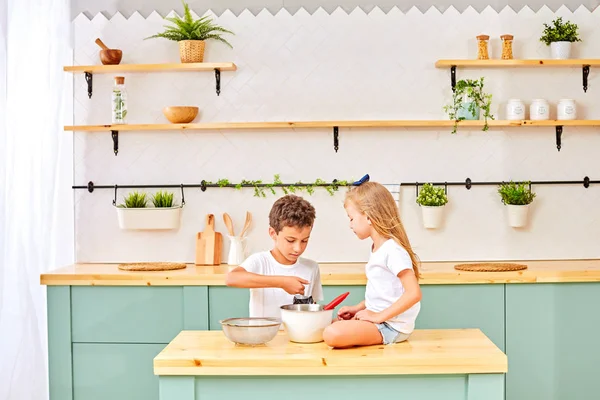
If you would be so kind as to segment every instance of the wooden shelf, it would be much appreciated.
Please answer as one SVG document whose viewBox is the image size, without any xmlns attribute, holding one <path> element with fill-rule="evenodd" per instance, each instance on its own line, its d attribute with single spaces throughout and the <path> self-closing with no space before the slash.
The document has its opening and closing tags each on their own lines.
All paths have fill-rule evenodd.
<svg viewBox="0 0 600 400">
<path fill-rule="evenodd" d="M 92 98 L 93 88 L 93 74 L 112 73 L 123 73 L 127 72 L 140 73 L 174 72 L 178 71 L 183 72 L 199 72 L 214 71 L 216 83 L 216 94 L 220 95 L 220 75 L 221 71 L 236 71 L 237 67 L 234 63 L 229 62 L 225 63 L 177 63 L 155 64 L 129 64 L 107 65 L 68 66 L 63 67 L 65 72 L 84 73 L 87 84 L 88 98 Z"/>
<path fill-rule="evenodd" d="M 161 72 L 184 71 L 214 71 L 215 69 L 223 71 L 236 71 L 237 67 L 234 63 L 229 62 L 225 63 L 177 63 L 155 64 L 130 64 L 108 65 L 95 65 L 73 66 L 65 66 L 63 71 L 70 72 L 87 72 L 96 74 L 101 73 L 130 72 Z"/>
<path fill-rule="evenodd" d="M 369 120 L 359 121 L 317 121 L 261 122 L 233 122 L 211 123 L 171 124 L 137 124 L 115 125 L 87 125 L 65 126 L 64 131 L 80 131 L 95 132 L 118 131 L 153 131 L 176 130 L 220 130 L 259 129 L 309 128 L 371 128 L 404 127 L 424 128 L 431 127 L 451 127 L 455 122 L 451 120 Z M 600 126 L 600 120 L 545 120 L 541 121 L 527 120 L 489 120 L 487 124 L 491 127 L 552 126 Z M 485 124 L 483 120 L 459 122 L 459 126 L 470 127 L 481 127 Z"/>
<path fill-rule="evenodd" d="M 448 59 L 444 60 L 438 60 L 435 64 L 436 68 L 464 67 L 467 68 L 492 68 L 515 67 L 572 67 L 595 66 L 600 66 L 600 59 L 568 59 L 564 60 L 546 59 L 514 59 L 510 60 L 494 59 L 487 60 L 469 59 Z"/>
</svg>

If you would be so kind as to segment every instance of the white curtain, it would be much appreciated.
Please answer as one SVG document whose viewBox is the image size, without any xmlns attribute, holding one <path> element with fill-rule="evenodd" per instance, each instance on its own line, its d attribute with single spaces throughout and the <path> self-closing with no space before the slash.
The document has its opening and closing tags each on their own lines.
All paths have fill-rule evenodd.
<svg viewBox="0 0 600 400">
<path fill-rule="evenodd" d="M 71 78 L 62 71 L 63 65 L 67 65 L 72 61 L 69 0 L 0 0 L 0 400 L 42 400 L 48 398 L 47 359 L 46 288 L 40 285 L 40 273 L 73 262 L 73 242 L 72 145 L 72 138 L 61 129 L 72 112 Z"/>
</svg>

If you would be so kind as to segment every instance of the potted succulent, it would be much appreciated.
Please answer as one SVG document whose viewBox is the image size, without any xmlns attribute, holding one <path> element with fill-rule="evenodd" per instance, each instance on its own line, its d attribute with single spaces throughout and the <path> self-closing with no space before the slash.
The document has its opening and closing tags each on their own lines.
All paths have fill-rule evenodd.
<svg viewBox="0 0 600 400">
<path fill-rule="evenodd" d="M 544 22 L 544 32 L 540 39 L 544 43 L 550 46 L 551 50 L 551 57 L 554 59 L 570 59 L 572 43 L 583 41 L 579 38 L 578 29 L 578 25 L 568 21 L 563 23 L 561 16 L 552 21 L 552 27 Z"/>
<path fill-rule="evenodd" d="M 509 225 L 516 228 L 523 227 L 527 224 L 529 208 L 529 206 L 533 201 L 536 195 L 528 187 L 531 182 L 516 183 L 512 181 L 508 183 L 503 183 L 499 185 L 498 192 L 501 196 L 502 202 L 506 205 L 507 209 Z"/>
<path fill-rule="evenodd" d="M 417 196 L 416 201 L 421 207 L 424 227 L 428 229 L 434 229 L 440 227 L 442 222 L 444 206 L 446 205 L 448 201 L 445 189 L 440 187 L 438 188 L 434 187 L 431 183 L 425 183 Z"/>
<path fill-rule="evenodd" d="M 115 207 L 116 209 L 120 229 L 152 230 L 167 229 L 177 229 L 180 224 L 180 218 L 182 206 L 174 204 L 173 197 L 173 193 L 159 191 L 151 196 L 151 202 L 153 207 L 148 207 L 148 198 L 146 193 L 140 193 L 136 191 L 131 193 L 124 199 L 124 203 Z"/>
<path fill-rule="evenodd" d="M 459 121 L 468 120 L 479 120 L 482 110 L 485 122 L 482 130 L 486 132 L 489 128 L 488 123 L 488 119 L 495 119 L 490 110 L 492 95 L 484 92 L 484 78 L 472 80 L 470 79 L 459 80 L 456 84 L 452 99 L 452 104 L 444 106 L 444 110 L 448 115 L 450 119 L 455 121 L 452 133 L 456 133 Z"/>
<path fill-rule="evenodd" d="M 233 34 L 234 33 L 217 25 L 213 24 L 212 19 L 207 16 L 194 20 L 191 14 L 188 4 L 182 1 L 184 8 L 184 18 L 178 16 L 164 18 L 176 25 L 165 26 L 165 31 L 146 38 L 163 38 L 179 42 L 180 58 L 182 63 L 204 62 L 205 40 L 216 40 L 226 44 L 232 48 L 231 44 L 225 39 L 221 35 L 225 33 Z"/>
</svg>

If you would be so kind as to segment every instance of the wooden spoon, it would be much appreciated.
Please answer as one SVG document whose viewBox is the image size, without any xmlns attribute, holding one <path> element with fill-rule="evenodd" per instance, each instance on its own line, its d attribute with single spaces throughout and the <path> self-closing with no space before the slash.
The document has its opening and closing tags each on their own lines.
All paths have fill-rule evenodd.
<svg viewBox="0 0 600 400">
<path fill-rule="evenodd" d="M 242 231 L 240 235 L 241 238 L 242 236 L 242 239 L 249 228 L 251 224 L 252 220 L 252 215 L 251 213 L 247 211 L 245 223 Z"/>
<path fill-rule="evenodd" d="M 224 213 L 223 215 L 223 219 L 230 235 L 233 236 L 235 236 L 233 226 L 232 220 L 228 213 Z"/>
<path fill-rule="evenodd" d="M 95 43 L 99 45 L 103 50 L 110 50 L 102 41 L 100 38 L 97 38 L 95 41 Z"/>
</svg>

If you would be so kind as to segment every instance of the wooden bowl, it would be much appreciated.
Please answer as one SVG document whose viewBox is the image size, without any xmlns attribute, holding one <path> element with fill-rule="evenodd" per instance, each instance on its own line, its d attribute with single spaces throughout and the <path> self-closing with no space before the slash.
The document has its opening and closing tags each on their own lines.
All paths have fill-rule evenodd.
<svg viewBox="0 0 600 400">
<path fill-rule="evenodd" d="M 100 59 L 103 65 L 116 65 L 120 63 L 122 58 L 122 51 L 117 49 L 109 49 L 107 50 L 100 50 Z"/>
<path fill-rule="evenodd" d="M 198 114 L 198 107 L 188 106 L 170 106 L 163 109 L 163 113 L 168 120 L 172 123 L 190 123 L 195 119 Z"/>
</svg>

